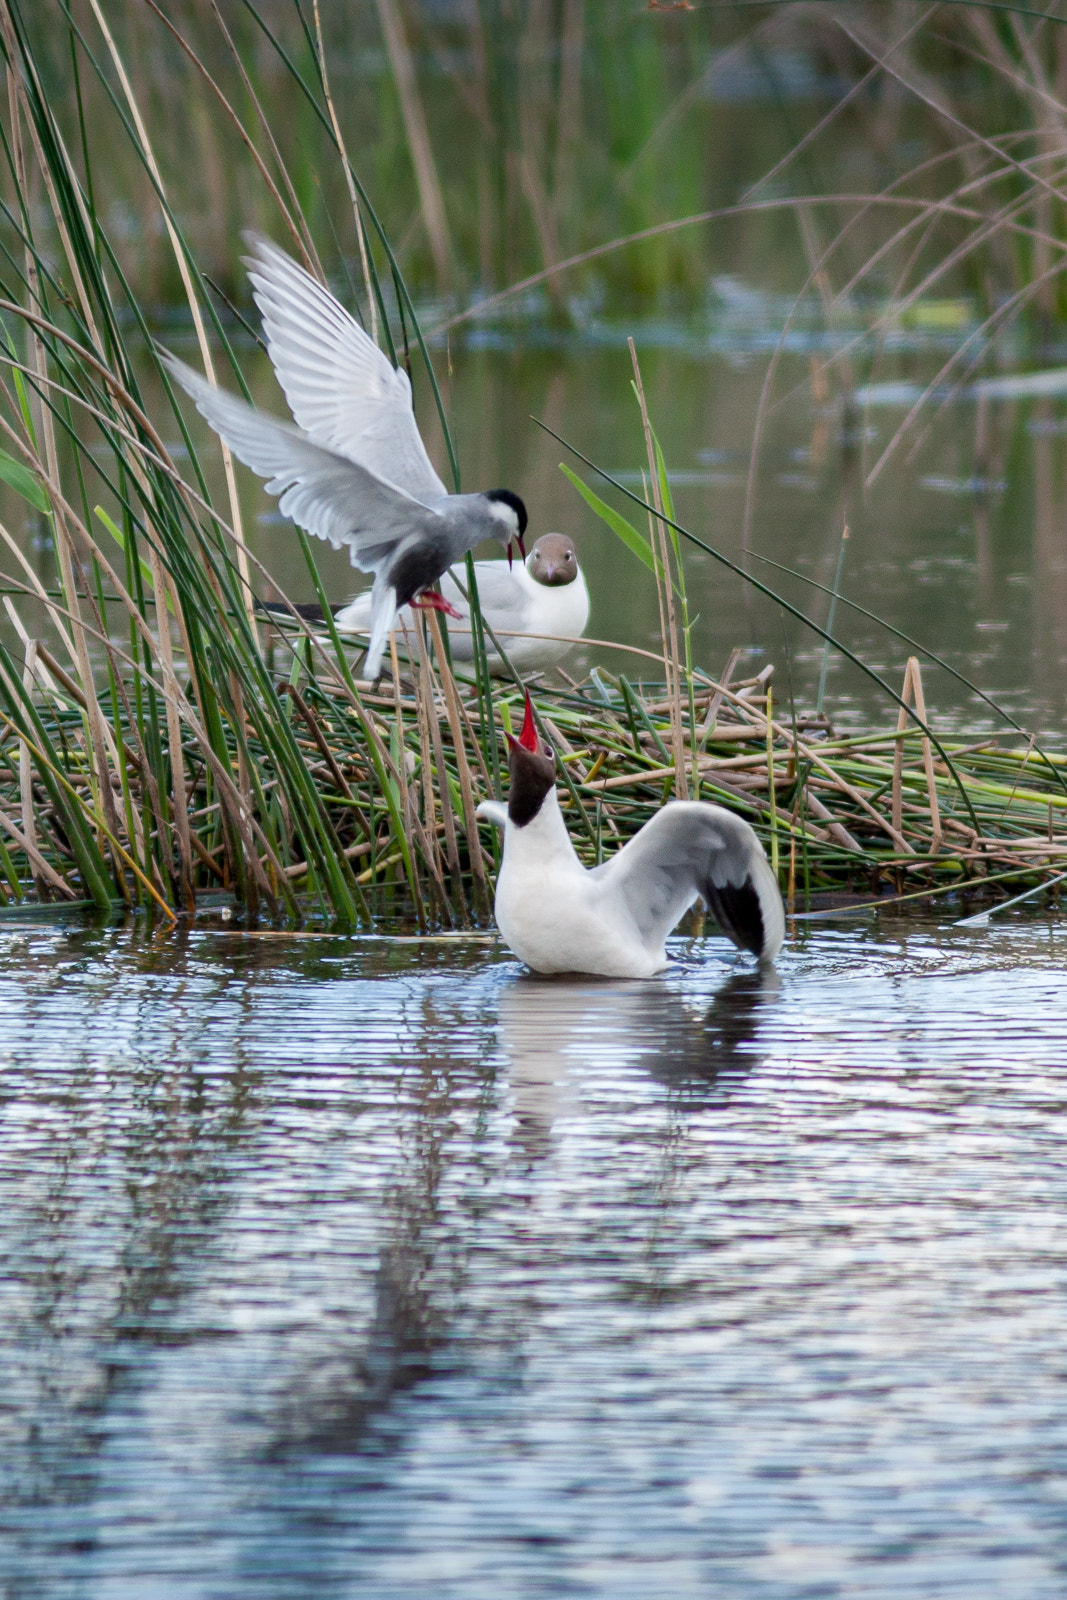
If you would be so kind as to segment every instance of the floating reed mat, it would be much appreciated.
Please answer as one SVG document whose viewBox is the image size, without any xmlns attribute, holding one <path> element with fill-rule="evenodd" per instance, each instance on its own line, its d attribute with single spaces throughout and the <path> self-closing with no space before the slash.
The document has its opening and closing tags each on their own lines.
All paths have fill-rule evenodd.
<svg viewBox="0 0 1067 1600">
<path fill-rule="evenodd" d="M 0 906 L 62 902 L 138 906 L 172 917 L 227 888 L 249 909 L 294 924 L 310 915 L 357 927 L 390 915 L 428 929 L 485 925 L 500 840 L 474 817 L 477 801 L 506 787 L 506 731 L 522 716 L 519 686 L 461 683 L 445 665 L 435 616 L 430 637 L 411 640 L 410 664 L 393 654 L 394 679 L 371 687 L 353 677 L 346 653 L 309 636 L 266 657 L 261 684 L 222 684 L 209 703 L 177 659 L 166 673 L 123 670 L 123 652 L 109 644 L 110 673 L 91 693 L 22 627 L 23 660 L 0 648 Z M 590 866 L 621 846 L 664 803 L 673 798 L 711 800 L 749 817 L 764 843 L 791 909 L 802 911 L 827 890 L 893 898 L 971 885 L 1001 896 L 1004 877 L 1039 884 L 1067 865 L 1067 759 L 1033 748 L 1000 748 L 995 740 L 933 742 L 901 709 L 896 727 L 839 735 L 825 716 L 793 714 L 775 702 L 770 667 L 757 678 L 733 681 L 737 651 L 719 682 L 698 671 L 666 688 L 595 670 L 586 681 L 534 685 L 535 712 L 559 760 L 561 804 L 578 852 Z M 908 663 L 904 696 L 926 720 L 918 662 Z"/>
</svg>

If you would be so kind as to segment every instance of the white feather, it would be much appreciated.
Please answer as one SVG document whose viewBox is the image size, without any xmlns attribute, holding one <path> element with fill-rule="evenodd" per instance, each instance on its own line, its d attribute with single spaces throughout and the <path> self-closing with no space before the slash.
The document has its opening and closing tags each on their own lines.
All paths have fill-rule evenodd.
<svg viewBox="0 0 1067 1600">
<path fill-rule="evenodd" d="M 370 470 L 312 441 L 293 426 L 263 414 L 227 392 L 214 387 L 184 363 L 164 353 L 162 359 L 214 429 L 241 461 L 267 480 L 266 490 L 279 496 L 279 509 L 305 530 L 339 548 L 348 547 L 352 564 L 370 572 L 380 564 L 382 546 L 389 550 L 417 529 L 432 530 L 438 514 L 403 490 L 380 480 Z"/>
<path fill-rule="evenodd" d="M 271 360 L 296 423 L 316 442 L 351 459 L 428 504 L 448 494 L 430 461 L 416 425 L 408 376 L 392 364 L 332 294 L 268 239 L 249 235 L 254 256 L 246 260 Z"/>
<path fill-rule="evenodd" d="M 396 591 L 392 587 L 384 586 L 381 592 L 376 598 L 374 610 L 373 624 L 368 643 L 364 671 L 366 677 L 374 679 L 378 674 L 385 645 L 391 630 L 391 623 L 396 613 Z"/>
</svg>

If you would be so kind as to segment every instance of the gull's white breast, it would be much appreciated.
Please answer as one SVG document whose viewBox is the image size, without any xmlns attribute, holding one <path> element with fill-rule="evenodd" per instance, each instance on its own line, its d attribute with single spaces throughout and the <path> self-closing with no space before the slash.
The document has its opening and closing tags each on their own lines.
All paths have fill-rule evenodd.
<svg viewBox="0 0 1067 1600">
<path fill-rule="evenodd" d="M 516 956 L 539 973 L 585 972 L 608 977 L 648 978 L 668 966 L 664 948 L 652 949 L 643 939 L 621 897 L 607 884 L 586 872 L 570 845 L 553 791 L 536 817 L 521 829 L 507 822 L 505 849 L 496 887 L 495 916 L 504 940 Z"/>
</svg>

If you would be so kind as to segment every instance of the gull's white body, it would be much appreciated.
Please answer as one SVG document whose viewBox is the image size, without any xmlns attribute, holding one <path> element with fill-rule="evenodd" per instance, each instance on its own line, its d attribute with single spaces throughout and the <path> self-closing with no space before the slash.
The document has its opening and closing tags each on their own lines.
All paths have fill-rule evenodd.
<svg viewBox="0 0 1067 1600">
<path fill-rule="evenodd" d="M 396 607 L 421 593 L 470 548 L 491 537 L 506 545 L 522 533 L 518 515 L 500 491 L 450 496 L 432 466 L 416 426 L 408 377 L 391 364 L 339 302 L 284 252 L 264 238 L 252 238 L 255 257 L 247 262 L 271 360 L 296 425 L 270 417 L 214 386 L 183 363 L 164 353 L 164 362 L 232 452 L 267 481 L 267 491 L 279 496 L 279 509 L 309 533 L 349 552 L 352 565 L 375 575 L 370 601 L 371 622 L 365 673 L 375 678 Z"/>
<path fill-rule="evenodd" d="M 553 666 L 583 633 L 588 621 L 590 605 L 588 590 L 580 568 L 573 582 L 547 585 L 536 580 L 529 571 L 535 557 L 533 551 L 525 564 L 509 568 L 506 561 L 480 561 L 475 564 L 481 611 L 517 671 L 527 673 Z M 471 662 L 474 658 L 469 605 L 455 579 L 466 588 L 466 567 L 460 564 L 441 577 L 441 593 L 461 615 L 447 624 L 453 662 Z M 335 614 L 335 624 L 340 632 L 363 633 L 369 630 L 371 615 L 371 591 L 365 591 Z M 397 614 L 392 627 L 412 627 L 415 619 L 407 606 Z M 493 668 L 504 666 L 487 638 L 489 666 Z"/>
<path fill-rule="evenodd" d="M 747 822 L 722 808 L 696 802 L 678 802 L 667 805 L 609 861 L 591 870 L 583 867 L 573 848 L 553 788 L 531 821 L 517 827 L 503 804 L 483 801 L 477 813 L 504 828 L 504 852 L 495 897 L 495 919 L 510 950 L 535 971 L 546 974 L 581 972 L 615 978 L 649 978 L 669 965 L 664 941 L 701 893 L 701 876 L 735 891 L 748 884 L 758 899 L 765 937 L 759 959 L 773 962 L 785 934 L 781 893 L 756 837 Z"/>
</svg>

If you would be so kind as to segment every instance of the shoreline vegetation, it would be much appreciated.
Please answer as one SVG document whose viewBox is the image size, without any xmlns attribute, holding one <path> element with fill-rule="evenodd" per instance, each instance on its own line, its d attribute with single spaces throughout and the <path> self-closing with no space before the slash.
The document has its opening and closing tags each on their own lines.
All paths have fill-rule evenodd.
<svg viewBox="0 0 1067 1600">
<path fill-rule="evenodd" d="M 154 826 L 148 758 L 136 727 L 120 717 L 115 746 L 122 786 L 113 783 L 111 827 L 94 800 L 96 763 L 85 737 L 86 707 L 79 686 L 43 645 L 28 644 L 22 717 L 4 711 L 0 745 L 0 910 L 37 905 L 192 909 L 229 890 L 253 916 L 367 927 L 385 917 L 423 930 L 485 927 L 491 914 L 496 834 L 474 820 L 478 800 L 499 790 L 507 755 L 502 733 L 521 720 L 522 696 L 514 684 L 494 685 L 488 725 L 481 696 L 416 636 L 402 641 L 415 665 L 373 687 L 352 677 L 348 663 L 309 635 L 294 648 L 268 640 L 267 659 L 285 656 L 286 675 L 275 679 L 278 713 L 320 812 L 314 820 L 294 809 L 282 780 L 264 777 L 271 759 L 252 716 L 229 745 L 230 767 L 259 773 L 250 811 L 232 814 L 239 799 L 188 746 L 185 829 L 171 808 L 167 835 Z M 717 681 L 701 671 L 675 680 L 682 693 L 597 669 L 580 682 L 533 686 L 538 719 L 560 762 L 561 803 L 579 854 L 589 866 L 611 853 L 670 798 L 699 798 L 728 806 L 754 823 L 780 880 L 790 915 L 859 901 L 884 907 L 952 893 L 988 907 L 1015 890 L 1047 881 L 1067 867 L 1067 758 L 993 738 L 944 740 L 941 754 L 912 726 L 840 734 L 825 713 L 796 716 L 774 703 L 773 668 L 749 679 L 732 677 L 738 652 Z M 18 778 L 29 782 L 31 830 L 21 829 Z M 907 686 L 921 688 L 917 662 L 911 661 Z"/>
<path fill-rule="evenodd" d="M 350 648 L 297 626 L 281 639 L 254 609 L 272 580 L 245 539 L 233 464 L 223 449 L 225 493 L 214 505 L 180 407 L 156 358 L 147 306 L 165 292 L 192 326 L 202 367 L 225 386 L 244 386 L 227 333 L 243 316 L 232 281 L 211 277 L 172 189 L 153 50 L 172 50 L 189 123 L 202 147 L 238 149 L 249 202 L 225 234 L 225 257 L 236 268 L 239 226 L 263 227 L 321 274 L 314 238 L 333 238 L 375 338 L 411 368 L 436 409 L 457 489 L 459 465 L 405 272 L 453 306 L 440 325 L 467 315 L 459 289 L 514 296 L 537 283 L 566 318 L 572 257 L 630 258 L 634 300 L 700 273 L 674 246 L 711 215 L 701 181 L 684 171 L 676 125 L 706 74 L 670 91 L 663 73 L 698 48 L 681 12 L 625 65 L 648 98 L 637 119 L 647 134 L 613 191 L 626 236 L 595 241 L 564 226 L 579 190 L 583 51 L 595 47 L 608 8 L 567 0 L 558 39 L 543 5 L 529 4 L 517 56 L 504 28 L 481 36 L 485 97 L 472 100 L 477 125 L 492 127 L 506 64 L 551 62 L 543 91 L 517 99 L 515 141 L 501 134 L 501 164 L 477 166 L 485 236 L 468 249 L 443 190 L 410 40 L 395 0 L 377 0 L 395 121 L 416 198 L 410 226 L 394 243 L 352 161 L 328 66 L 335 45 L 314 6 L 289 39 L 269 6 L 239 39 L 220 27 L 211 67 L 191 41 L 202 20 L 129 3 L 0 0 L 6 95 L 0 114 L 0 477 L 7 516 L 0 528 L 0 912 L 40 904 L 138 907 L 170 920 L 223 890 L 255 916 L 363 927 L 386 915 L 423 928 L 478 927 L 489 921 L 495 842 L 473 819 L 478 799 L 501 792 L 502 734 L 519 702 L 517 684 L 493 682 L 480 637 L 473 686 L 453 677 L 439 620 L 431 615 L 382 685 L 361 684 Z M 647 451 L 641 495 L 616 487 L 634 521 L 568 467 L 575 489 L 645 567 L 659 594 L 661 649 L 639 681 L 605 669 L 533 688 L 538 717 L 560 755 L 562 799 L 579 852 L 591 863 L 623 841 L 669 797 L 715 799 L 753 820 L 796 915 L 833 892 L 888 902 L 960 890 L 1003 895 L 1048 881 L 1067 864 L 1067 758 L 1042 753 L 1022 732 L 976 741 L 940 739 L 924 704 L 920 661 L 910 655 L 900 692 L 884 680 L 886 725 L 840 737 L 823 709 L 796 710 L 771 677 L 735 680 L 736 656 L 713 679 L 693 659 L 684 556 L 687 540 L 726 560 L 678 524 L 633 345 L 633 384 Z M 935 153 L 870 193 L 742 196 L 713 214 L 800 232 L 807 272 L 796 305 L 820 296 L 828 330 L 865 282 L 882 285 L 860 356 L 847 338 L 810 369 L 813 407 L 870 382 L 892 329 L 948 283 L 985 304 L 879 456 L 863 463 L 868 484 L 976 367 L 1001 331 L 1056 315 L 1067 251 L 1059 170 L 1066 112 L 1056 94 L 1067 29 L 989 7 L 924 40 L 921 10 L 890 8 L 900 37 L 875 37 L 883 11 L 857 4 L 844 23 L 815 7 L 810 59 L 836 62 L 840 116 L 878 80 L 882 142 L 918 107 L 938 131 Z M 919 45 L 992 85 L 1000 117 L 1019 113 L 1022 131 L 972 129 L 950 106 Z M 768 7 L 735 42 L 746 60 L 795 37 L 811 7 Z M 834 631 L 837 583 L 805 614 L 743 568 L 726 563 L 872 678 Z M 108 186 L 116 165 L 139 209 L 133 231 L 152 245 L 138 274 Z M 746 519 L 789 326 L 787 314 L 755 420 Z M 183 451 L 169 450 L 137 378 L 146 353 Z M 653 152 L 668 149 L 677 168 L 673 218 L 656 215 Z M 767 173 L 806 171 L 828 112 Z M 316 151 L 295 165 L 278 141 L 296 130 Z M 314 595 L 328 609 L 309 541 L 297 532 Z M 526 254 L 504 249 L 517 205 Z M 294 114 L 276 127 L 279 81 Z"/>
</svg>

